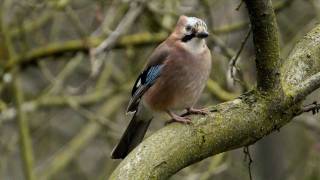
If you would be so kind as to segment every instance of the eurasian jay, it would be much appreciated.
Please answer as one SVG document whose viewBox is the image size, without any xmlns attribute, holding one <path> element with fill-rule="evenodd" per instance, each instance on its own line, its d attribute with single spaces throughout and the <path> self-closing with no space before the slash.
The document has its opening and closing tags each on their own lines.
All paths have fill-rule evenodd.
<svg viewBox="0 0 320 180">
<path fill-rule="evenodd" d="M 206 114 L 206 110 L 202 109 L 196 109 L 193 107 L 199 98 L 204 88 L 210 73 L 211 67 L 211 54 L 206 44 L 205 39 L 208 35 L 207 27 L 203 20 L 195 17 L 180 16 L 175 28 L 169 37 L 156 48 L 149 58 L 147 63 L 144 69 L 137 79 L 132 90 L 132 96 L 126 112 L 134 112 L 133 117 L 117 146 L 113 149 L 112 156 L 113 159 L 122 159 L 134 148 L 141 142 L 153 117 L 151 112 L 167 112 L 173 121 L 184 123 L 190 123 L 189 117 L 183 117 L 176 114 L 172 111 L 186 109 L 189 114 Z"/>
</svg>

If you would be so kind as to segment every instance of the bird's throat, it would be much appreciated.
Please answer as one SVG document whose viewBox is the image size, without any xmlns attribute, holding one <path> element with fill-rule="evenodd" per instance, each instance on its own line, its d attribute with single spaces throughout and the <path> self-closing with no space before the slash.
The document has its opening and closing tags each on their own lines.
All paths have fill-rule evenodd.
<svg viewBox="0 0 320 180">
<path fill-rule="evenodd" d="M 184 42 L 184 46 L 187 50 L 196 54 L 198 53 L 202 53 L 206 46 L 205 45 L 205 41 L 204 39 L 194 38 L 189 41 L 185 43 Z"/>
</svg>

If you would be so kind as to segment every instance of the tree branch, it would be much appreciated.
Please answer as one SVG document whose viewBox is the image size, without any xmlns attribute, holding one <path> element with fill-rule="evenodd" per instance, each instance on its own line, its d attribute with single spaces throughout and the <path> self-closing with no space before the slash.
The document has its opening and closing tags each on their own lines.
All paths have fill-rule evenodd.
<svg viewBox="0 0 320 180">
<path fill-rule="evenodd" d="M 121 35 L 125 33 L 133 23 L 138 16 L 142 11 L 144 6 L 144 2 L 134 1 L 131 3 L 130 4 L 130 8 L 126 14 L 124 16 L 116 28 L 105 40 L 100 43 L 98 47 L 92 49 L 92 51 L 93 55 L 97 55 L 108 49 L 112 48 L 112 46 L 114 46 Z"/>
<path fill-rule="evenodd" d="M 19 130 L 20 142 L 20 149 L 21 157 L 23 165 L 23 169 L 25 176 L 26 180 L 34 180 L 35 178 L 33 170 L 33 162 L 34 160 L 33 155 L 32 144 L 29 129 L 28 120 L 26 114 L 22 109 L 23 97 L 22 90 L 20 82 L 19 75 L 17 74 L 14 81 L 15 102 L 15 103 L 17 107 L 17 118 Z"/>
<path fill-rule="evenodd" d="M 102 58 L 97 58 L 102 52 L 110 50 L 116 43 L 120 36 L 127 32 L 128 30 L 133 24 L 136 19 L 141 13 L 145 6 L 144 1 L 133 1 L 130 3 L 130 7 L 129 9 L 123 17 L 122 19 L 119 23 L 114 31 L 112 31 L 110 35 L 97 47 L 90 49 L 91 72 L 91 77 L 94 77 L 98 75 L 102 66 L 103 62 Z"/>
<path fill-rule="evenodd" d="M 263 98 L 255 92 L 253 92 L 233 101 L 218 105 L 212 108 L 212 113 L 204 117 L 192 117 L 193 125 L 187 125 L 174 123 L 161 129 L 145 140 L 124 159 L 113 173 L 110 179 L 166 179 L 181 169 L 187 166 L 210 156 L 233 149 L 248 145 L 253 143 L 289 121 L 293 117 L 293 113 L 289 111 L 285 114 L 282 113 L 282 109 L 278 103 L 273 100 L 279 100 L 275 97 L 271 101 Z M 271 115 L 274 118 L 270 119 Z"/>
<path fill-rule="evenodd" d="M 99 45 L 104 39 L 91 37 L 84 40 L 71 40 L 60 43 L 52 43 L 46 46 L 37 48 L 28 52 L 24 55 L 19 56 L 14 58 L 12 62 L 8 62 L 5 66 L 5 70 L 7 71 L 14 67 L 18 65 L 23 65 L 32 63 L 37 60 L 46 57 L 54 56 L 58 56 L 67 53 L 77 52 L 82 51 L 87 52 L 89 51 L 88 47 Z M 149 33 L 139 33 L 131 35 L 123 36 L 114 46 L 114 48 L 120 48 L 128 46 L 143 46 L 152 44 L 157 43 L 163 40 L 167 37 L 167 33 L 160 33 L 153 34 Z"/>
<path fill-rule="evenodd" d="M 249 14 L 250 19 L 252 27 L 253 35 L 253 40 L 255 48 L 256 59 L 257 77 L 257 83 L 258 89 L 264 91 L 273 90 L 278 89 L 274 87 L 279 84 L 280 73 L 279 75 L 280 59 L 279 37 L 278 31 L 277 24 L 274 11 L 273 12 L 272 4 L 271 0 L 263 0 L 259 1 L 245 0 Z"/>
<path fill-rule="evenodd" d="M 304 97 L 319 87 L 320 80 L 320 50 L 319 46 L 320 42 L 320 27 L 319 25 L 313 29 L 302 39 L 296 44 L 289 56 L 287 61 L 285 61 L 281 69 L 281 75 L 282 73 L 281 82 L 284 93 L 289 97 L 296 97 L 295 102 L 301 101 Z"/>
<path fill-rule="evenodd" d="M 308 95 L 320 87 L 320 72 L 318 72 L 318 73 L 312 76 L 311 77 L 300 84 L 299 84 L 297 88 L 296 88 L 294 93 L 295 101 L 298 102 L 302 100 Z"/>
</svg>

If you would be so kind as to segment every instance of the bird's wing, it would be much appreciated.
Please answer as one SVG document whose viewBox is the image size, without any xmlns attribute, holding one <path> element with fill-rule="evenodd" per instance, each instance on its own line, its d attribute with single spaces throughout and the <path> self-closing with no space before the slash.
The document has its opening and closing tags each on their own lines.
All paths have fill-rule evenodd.
<svg viewBox="0 0 320 180">
<path fill-rule="evenodd" d="M 142 96 L 155 82 L 160 75 L 163 68 L 165 66 L 164 63 L 167 58 L 169 54 L 169 49 L 166 44 L 163 43 L 155 49 L 155 50 L 151 55 L 146 66 L 135 82 L 131 92 L 132 96 L 129 103 L 127 108 L 127 112 L 132 112 L 136 111 L 139 103 Z"/>
</svg>

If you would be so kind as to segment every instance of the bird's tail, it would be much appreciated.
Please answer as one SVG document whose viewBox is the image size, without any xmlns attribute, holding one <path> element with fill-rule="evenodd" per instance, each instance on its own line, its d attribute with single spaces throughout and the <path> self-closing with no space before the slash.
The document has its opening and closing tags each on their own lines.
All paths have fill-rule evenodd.
<svg viewBox="0 0 320 180">
<path fill-rule="evenodd" d="M 142 118 L 138 112 L 137 110 L 134 115 L 127 128 L 121 138 L 119 142 L 113 150 L 111 154 L 112 159 L 122 159 L 126 157 L 128 153 L 136 147 L 143 139 L 152 119 L 152 117 L 147 118 Z"/>
</svg>

